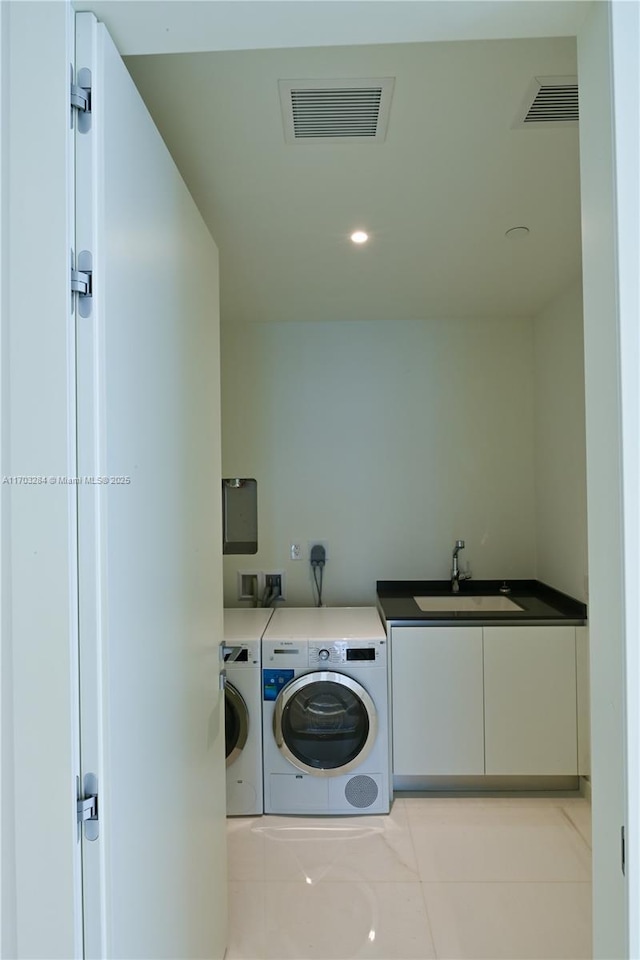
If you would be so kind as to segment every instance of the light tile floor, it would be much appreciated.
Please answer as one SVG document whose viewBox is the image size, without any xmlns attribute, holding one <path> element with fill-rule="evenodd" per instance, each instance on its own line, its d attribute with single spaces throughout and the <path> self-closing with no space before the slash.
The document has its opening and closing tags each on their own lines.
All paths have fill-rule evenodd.
<svg viewBox="0 0 640 960">
<path fill-rule="evenodd" d="M 426 958 L 532 960 L 591 957 L 591 900 L 590 811 L 588 801 L 578 798 L 463 798 L 399 797 L 388 817 L 281 817 L 233 818 L 228 821 L 230 912 L 228 960 L 344 960 L 362 958 L 381 960 L 422 960 Z"/>
</svg>

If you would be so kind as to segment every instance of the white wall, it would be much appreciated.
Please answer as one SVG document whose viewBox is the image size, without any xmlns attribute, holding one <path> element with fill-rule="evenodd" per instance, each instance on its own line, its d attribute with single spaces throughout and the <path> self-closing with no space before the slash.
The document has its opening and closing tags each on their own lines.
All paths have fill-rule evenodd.
<svg viewBox="0 0 640 960">
<path fill-rule="evenodd" d="M 588 595 L 584 353 L 582 283 L 579 278 L 534 319 L 535 482 L 537 578 L 587 603 Z M 589 633 L 586 627 L 578 630 L 577 640 L 578 710 L 578 772 L 584 776 L 590 775 L 590 734 Z"/>
<path fill-rule="evenodd" d="M 453 320 L 433 322 L 252 324 L 222 329 L 223 475 L 258 478 L 259 552 L 255 557 L 225 557 L 225 603 L 236 604 L 236 570 L 285 570 L 288 603 L 311 606 L 313 600 L 308 563 L 289 561 L 289 543 L 319 539 L 329 542 L 324 599 L 326 603 L 373 603 L 376 579 L 446 579 L 455 538 L 467 540 L 462 559 L 470 561 L 474 578 L 535 577 L 533 435 L 533 335 L 530 321 Z"/>
<path fill-rule="evenodd" d="M 612 84 L 610 4 L 596 3 L 578 38 L 578 59 L 580 90 L 580 135 L 583 261 L 587 467 L 588 548 L 590 587 L 589 615 L 591 696 L 591 740 L 594 921 L 594 958 L 629 957 L 627 890 L 621 867 L 621 827 L 626 821 L 625 707 L 624 702 L 625 657 L 622 475 L 622 412 L 620 396 L 620 358 L 617 292 L 615 160 L 612 117 Z M 632 69 L 628 83 L 637 83 Z"/>
<path fill-rule="evenodd" d="M 535 394 L 535 470 L 537 569 L 537 578 L 578 599 L 587 601 L 587 536 L 583 318 L 581 280 L 571 285 L 534 320 Z"/>
<path fill-rule="evenodd" d="M 12 689 L 12 726 L 2 748 L 3 800 L 10 800 L 2 825 L 10 852 L 15 849 L 15 882 L 1 899 L 8 913 L 9 936 L 2 944 L 7 957 L 69 958 L 81 954 L 81 918 L 76 909 L 79 886 L 79 860 L 75 814 L 77 758 L 77 604 L 73 596 L 74 512 L 70 487 L 18 485 L 3 493 L 2 581 L 3 601 L 10 594 L 11 606 L 3 609 L 2 682 Z M 2 119 L 11 132 L 2 159 L 9 164 L 3 171 L 3 223 L 12 241 L 3 254 L 2 332 L 3 372 L 10 374 L 3 390 L 3 476 L 67 475 L 72 472 L 74 449 L 72 426 L 73 334 L 70 322 L 69 252 L 70 248 L 68 173 L 70 167 L 69 68 L 72 58 L 69 4 L 52 2 L 3 4 L 3 28 L 9 28 L 8 101 L 3 101 Z M 3 845 L 3 880 L 11 883 L 11 858 L 5 866 Z"/>
<path fill-rule="evenodd" d="M 0 685 L 0 841 L 0 957 L 16 956 L 15 850 L 13 774 L 13 745 L 12 654 L 10 633 L 11 613 L 10 598 L 11 586 L 10 565 L 9 490 L 5 484 L 0 489 Z M 0 437 L 1 475 L 7 462 L 8 446 L 9 347 L 8 338 L 8 223 L 6 218 L 9 195 L 8 170 L 9 130 L 8 115 L 9 93 L 9 29 L 7 5 L 0 2 L 0 304 L 2 323 L 0 338 L 0 407 L 2 414 Z"/>
<path fill-rule="evenodd" d="M 611 10 L 613 65 L 615 152 L 615 175 L 617 208 L 616 241 L 620 340 L 619 345 L 622 416 L 622 482 L 624 503 L 625 647 L 626 689 L 625 707 L 626 717 L 626 786 L 627 862 L 629 916 L 629 956 L 640 956 L 640 602 L 637 555 L 640 538 L 640 382 L 638 375 L 640 364 L 640 333 L 638 327 L 640 308 L 640 279 L 638 273 L 640 258 L 640 187 L 638 176 L 640 165 L 640 9 L 638 4 L 614 3 Z"/>
</svg>

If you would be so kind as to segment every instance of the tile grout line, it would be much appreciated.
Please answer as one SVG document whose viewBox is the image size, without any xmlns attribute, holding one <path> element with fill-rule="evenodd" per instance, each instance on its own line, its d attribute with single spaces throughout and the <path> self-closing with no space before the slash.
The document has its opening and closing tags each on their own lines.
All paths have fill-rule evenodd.
<svg viewBox="0 0 640 960">
<path fill-rule="evenodd" d="M 420 870 L 418 854 L 416 846 L 407 804 L 405 803 L 403 807 L 415 862 L 416 868 L 420 883 L 422 900 L 424 905 L 426 918 L 435 960 L 441 960 L 436 943 L 432 919 L 427 901 L 426 892 L 422 881 L 420 877 Z"/>
</svg>

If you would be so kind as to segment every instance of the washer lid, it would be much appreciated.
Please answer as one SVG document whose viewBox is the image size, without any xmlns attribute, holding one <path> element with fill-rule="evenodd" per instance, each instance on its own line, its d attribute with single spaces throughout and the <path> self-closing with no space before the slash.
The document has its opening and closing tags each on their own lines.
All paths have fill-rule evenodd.
<svg viewBox="0 0 640 960">
<path fill-rule="evenodd" d="M 264 640 L 369 640 L 383 640 L 387 637 L 376 607 L 287 608 L 282 606 L 275 611 L 264 633 Z"/>
</svg>

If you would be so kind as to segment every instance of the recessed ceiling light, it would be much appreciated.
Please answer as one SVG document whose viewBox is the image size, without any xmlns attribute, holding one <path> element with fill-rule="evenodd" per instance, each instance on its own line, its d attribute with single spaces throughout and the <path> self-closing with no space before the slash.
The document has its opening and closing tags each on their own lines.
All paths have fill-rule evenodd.
<svg viewBox="0 0 640 960">
<path fill-rule="evenodd" d="M 367 233 L 363 231 L 359 230 L 351 234 L 350 238 L 354 243 L 358 244 L 362 244 L 366 242 L 369 238 Z"/>
<path fill-rule="evenodd" d="M 530 231 L 528 227 L 524 226 L 516 226 L 511 228 L 506 231 L 505 236 L 511 239 L 521 239 L 529 235 Z"/>
</svg>

